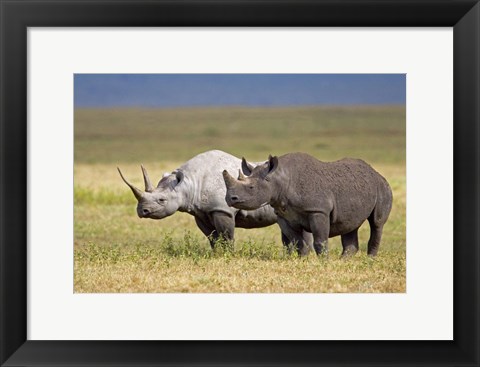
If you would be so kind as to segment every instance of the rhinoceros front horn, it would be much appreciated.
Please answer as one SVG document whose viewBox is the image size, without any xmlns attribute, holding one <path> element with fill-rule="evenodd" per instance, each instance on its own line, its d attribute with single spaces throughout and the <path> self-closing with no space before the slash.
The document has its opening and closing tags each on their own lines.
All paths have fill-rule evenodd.
<svg viewBox="0 0 480 367">
<path fill-rule="evenodd" d="M 142 191 L 131 184 L 125 179 L 120 169 L 117 166 L 117 169 L 122 179 L 130 188 L 135 196 L 137 200 L 139 200 L 143 197 L 143 193 Z"/>
<path fill-rule="evenodd" d="M 234 185 L 236 180 L 225 170 L 223 172 L 223 176 L 225 183 L 227 187 L 227 188 L 232 186 Z"/>
<path fill-rule="evenodd" d="M 144 179 L 145 187 L 145 191 L 150 192 L 152 192 L 154 189 L 147 172 L 143 165 L 141 165 L 141 167 Z"/>
</svg>

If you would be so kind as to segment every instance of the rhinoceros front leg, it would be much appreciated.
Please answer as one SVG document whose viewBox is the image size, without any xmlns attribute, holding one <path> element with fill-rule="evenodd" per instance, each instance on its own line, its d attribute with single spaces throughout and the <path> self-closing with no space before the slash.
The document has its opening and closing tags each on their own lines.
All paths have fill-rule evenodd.
<svg viewBox="0 0 480 367">
<path fill-rule="evenodd" d="M 330 220 L 329 215 L 321 212 L 315 212 L 309 214 L 308 218 L 311 231 L 313 235 L 314 243 L 314 248 L 317 254 L 328 254 L 328 240 L 330 229 Z"/>
<path fill-rule="evenodd" d="M 216 231 L 214 226 L 206 221 L 198 217 L 195 217 L 195 221 L 198 227 L 204 234 L 209 240 L 211 246 L 213 249 L 216 239 L 218 239 L 218 235 Z"/>
<path fill-rule="evenodd" d="M 304 236 L 304 233 L 302 229 L 294 229 L 287 220 L 281 217 L 277 217 L 277 222 L 281 229 L 282 235 L 282 241 L 285 247 L 287 247 L 289 254 L 294 246 L 300 256 L 307 255 L 310 250 L 311 246 L 311 241 L 309 244 L 308 240 L 309 236 Z"/>
<path fill-rule="evenodd" d="M 313 251 L 313 237 L 312 233 L 311 233 L 307 231 L 303 230 L 303 238 L 307 247 L 308 247 L 308 251 L 309 253 L 312 249 Z"/>
<path fill-rule="evenodd" d="M 212 219 L 213 224 L 217 233 L 217 239 L 220 237 L 228 241 L 234 241 L 234 236 L 235 220 L 233 215 L 222 212 L 211 212 L 210 215 Z"/>
</svg>

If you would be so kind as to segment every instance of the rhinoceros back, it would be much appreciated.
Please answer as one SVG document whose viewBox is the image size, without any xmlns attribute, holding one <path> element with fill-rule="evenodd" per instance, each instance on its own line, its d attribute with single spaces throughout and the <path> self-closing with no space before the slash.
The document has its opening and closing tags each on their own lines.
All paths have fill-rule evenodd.
<svg viewBox="0 0 480 367">
<path fill-rule="evenodd" d="M 238 175 L 238 170 L 241 165 L 241 160 L 227 153 L 217 150 L 213 150 L 199 154 L 185 163 L 185 164 L 178 168 L 189 178 L 190 185 L 187 189 L 193 191 L 195 204 L 201 210 L 208 212 L 216 210 L 220 210 L 232 213 L 233 209 L 228 207 L 225 200 L 226 189 L 222 175 L 222 171 L 226 170 L 232 175 Z"/>
<path fill-rule="evenodd" d="M 333 162 L 322 162 L 304 153 L 290 153 L 279 158 L 279 164 L 283 169 L 283 179 L 288 178 L 290 182 L 290 186 L 287 191 L 288 199 L 307 212 L 317 211 L 326 212 L 331 208 L 332 229 L 337 223 L 350 223 L 352 228 L 361 224 L 372 212 L 381 193 L 385 193 L 385 200 L 391 202 L 391 191 L 385 179 L 369 165 L 361 160 L 348 158 Z"/>
</svg>

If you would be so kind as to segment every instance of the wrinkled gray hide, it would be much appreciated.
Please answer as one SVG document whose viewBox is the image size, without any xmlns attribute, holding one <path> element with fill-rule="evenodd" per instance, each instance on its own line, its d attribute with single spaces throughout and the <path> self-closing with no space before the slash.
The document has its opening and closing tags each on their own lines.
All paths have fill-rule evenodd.
<svg viewBox="0 0 480 367">
<path fill-rule="evenodd" d="M 241 210 L 228 206 L 225 200 L 226 190 L 221 171 L 226 170 L 231 174 L 238 174 L 242 161 L 234 156 L 219 150 L 211 150 L 197 155 L 170 174 L 165 174 L 156 187 L 151 184 L 147 171 L 142 167 L 145 185 L 145 191 L 140 190 L 126 181 L 119 169 L 120 176 L 131 189 L 137 200 L 137 213 L 140 218 L 161 219 L 171 215 L 177 211 L 186 212 L 194 216 L 197 226 L 209 238 L 212 248 L 220 236 L 228 240 L 234 240 L 234 227 L 247 228 L 257 228 L 269 226 L 275 223 L 277 218 L 272 207 L 266 206 L 253 211 Z M 312 242 L 311 234 L 305 234 L 306 241 Z M 288 237 L 282 236 L 284 244 Z"/>
<path fill-rule="evenodd" d="M 282 232 L 291 242 L 296 243 L 300 253 L 304 253 L 303 249 L 306 245 L 302 237 L 302 231 L 313 232 L 315 251 L 319 254 L 327 251 L 327 242 L 329 237 L 341 235 L 344 256 L 358 252 L 358 229 L 365 220 L 369 221 L 371 232 L 368 244 L 368 254 L 373 256 L 377 254 L 383 227 L 389 215 L 392 205 L 392 194 L 390 186 L 385 179 L 364 161 L 357 159 L 344 159 L 328 163 L 320 161 L 309 155 L 302 153 L 292 153 L 277 157 L 271 157 L 263 164 L 254 167 L 243 160 L 242 169 L 244 174 L 235 179 L 228 170 L 222 172 L 227 189 L 226 202 L 238 209 L 249 210 L 270 205 L 275 209 Z"/>
</svg>

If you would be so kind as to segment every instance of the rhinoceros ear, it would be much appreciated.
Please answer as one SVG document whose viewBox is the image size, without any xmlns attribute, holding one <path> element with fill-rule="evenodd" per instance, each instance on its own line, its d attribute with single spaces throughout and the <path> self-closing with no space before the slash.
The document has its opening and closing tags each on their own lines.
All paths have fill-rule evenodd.
<svg viewBox="0 0 480 367">
<path fill-rule="evenodd" d="M 241 165 L 243 173 L 244 174 L 247 176 L 250 176 L 254 168 L 254 166 L 247 162 L 245 158 L 243 156 L 242 158 L 242 165 Z"/>
<path fill-rule="evenodd" d="M 181 171 L 177 171 L 176 174 L 177 181 L 177 185 L 181 183 L 183 181 L 184 177 L 184 173 Z"/>
<path fill-rule="evenodd" d="M 181 171 L 176 171 L 172 173 L 175 175 L 175 179 L 170 179 L 170 186 L 175 192 L 177 187 L 184 179 L 184 173 Z"/>
<path fill-rule="evenodd" d="M 271 174 L 278 166 L 278 158 L 277 156 L 273 156 L 273 158 L 270 154 L 268 161 L 268 170 L 267 175 Z"/>
</svg>

